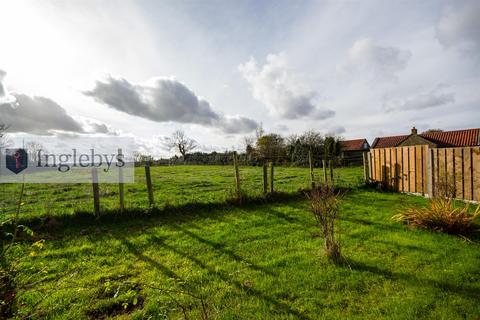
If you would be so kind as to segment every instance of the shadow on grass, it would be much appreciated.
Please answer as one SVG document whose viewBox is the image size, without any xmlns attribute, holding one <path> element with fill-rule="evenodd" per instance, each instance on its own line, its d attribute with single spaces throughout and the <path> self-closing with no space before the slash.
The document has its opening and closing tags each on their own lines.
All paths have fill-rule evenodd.
<svg viewBox="0 0 480 320">
<path fill-rule="evenodd" d="M 421 286 L 429 285 L 428 286 L 462 296 L 471 299 L 478 299 L 480 296 L 480 288 L 471 287 L 465 284 L 461 285 L 431 279 L 423 278 L 413 274 L 397 272 L 371 265 L 349 258 L 347 258 L 345 262 L 341 264 L 344 267 L 348 267 L 355 271 L 366 272 L 380 276 L 392 280 L 401 280 L 407 282 L 412 285 Z"/>
<path fill-rule="evenodd" d="M 248 265 L 251 269 L 262 272 L 272 276 L 276 275 L 270 270 L 266 268 L 259 266 L 255 264 L 251 261 L 245 258 L 241 257 L 233 251 L 227 248 L 226 248 L 225 244 L 206 239 L 192 232 L 178 224 L 174 224 L 170 227 L 200 242 L 209 246 L 213 249 L 221 253 L 226 255 L 233 260 L 237 262 L 242 262 Z"/>
<path fill-rule="evenodd" d="M 99 227 L 133 225 L 141 225 L 149 221 L 159 221 L 169 223 L 173 223 L 201 218 L 218 218 L 230 209 L 241 208 L 244 210 L 258 210 L 258 205 L 271 204 L 279 204 L 302 200 L 304 196 L 302 192 L 292 193 L 285 193 L 275 192 L 275 193 L 260 197 L 244 199 L 241 204 L 231 200 L 227 202 L 197 203 L 191 203 L 179 206 L 165 206 L 161 208 L 157 207 L 146 209 L 137 208 L 125 210 L 123 213 L 117 210 L 102 211 L 100 216 L 96 217 L 91 212 L 79 211 L 73 214 L 69 215 L 34 217 L 20 219 L 19 223 L 25 225 L 34 230 L 37 236 L 42 236 L 56 237 L 64 235 L 67 229 L 70 233 L 75 232 L 88 227 Z M 284 215 L 284 218 L 293 221 L 291 217 Z M 282 215 L 275 214 L 280 217 Z"/>
<path fill-rule="evenodd" d="M 170 251 L 181 257 L 188 259 L 202 269 L 207 270 L 210 275 L 217 278 L 223 282 L 231 284 L 240 291 L 247 295 L 252 296 L 269 304 L 273 305 L 278 312 L 285 313 L 293 316 L 297 319 L 310 319 L 308 316 L 294 309 L 287 304 L 276 299 L 262 292 L 235 279 L 226 271 L 210 266 L 199 259 L 195 256 L 184 252 L 176 247 L 173 246 L 166 243 L 160 238 L 154 236 L 152 237 L 158 246 Z M 266 269 L 258 266 L 251 265 L 252 269 L 260 270 L 264 273 Z M 228 255 L 236 261 L 246 261 L 235 255 Z M 267 274 L 273 274 L 270 270 Z M 183 232 L 187 230 L 179 229 Z"/>
</svg>

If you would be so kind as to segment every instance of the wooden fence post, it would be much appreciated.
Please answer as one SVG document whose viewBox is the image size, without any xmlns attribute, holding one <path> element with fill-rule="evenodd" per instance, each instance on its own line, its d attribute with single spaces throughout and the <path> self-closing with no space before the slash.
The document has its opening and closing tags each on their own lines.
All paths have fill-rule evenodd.
<svg viewBox="0 0 480 320">
<path fill-rule="evenodd" d="M 97 168 L 92 168 L 92 185 L 94 201 L 94 213 L 96 217 L 98 217 L 100 213 L 100 198 L 99 194 L 98 175 Z"/>
<path fill-rule="evenodd" d="M 151 177 L 150 170 L 150 164 L 148 160 L 145 166 L 145 168 L 146 181 L 148 192 L 149 206 L 152 207 L 153 207 L 154 203 L 153 193 Z"/>
<path fill-rule="evenodd" d="M 265 195 L 268 191 L 268 169 L 267 167 L 268 165 L 266 161 L 263 164 L 263 191 Z"/>
<path fill-rule="evenodd" d="M 365 183 L 368 183 L 369 179 L 369 164 L 367 154 L 367 152 L 363 152 L 363 157 L 364 175 L 364 179 Z"/>
<path fill-rule="evenodd" d="M 313 151 L 309 150 L 309 164 L 310 172 L 311 188 L 314 189 L 315 187 L 314 175 L 313 166 L 313 157 L 312 152 Z"/>
<path fill-rule="evenodd" d="M 120 167 L 118 168 L 119 172 L 119 198 L 120 212 L 123 213 L 124 211 L 124 184 L 123 167 Z M 121 156 L 123 160 L 123 155 L 121 147 L 120 149 L 119 147 L 117 156 Z"/>
<path fill-rule="evenodd" d="M 270 193 L 273 193 L 274 191 L 274 164 L 273 160 L 270 164 Z"/>
<path fill-rule="evenodd" d="M 327 169 L 326 160 L 324 160 L 326 159 L 322 160 L 323 173 L 324 179 L 324 184 L 326 185 L 328 181 L 327 180 Z"/>
<path fill-rule="evenodd" d="M 334 185 L 334 175 L 333 164 L 333 160 L 329 160 L 329 166 L 330 174 L 330 178 L 332 186 Z"/>
<path fill-rule="evenodd" d="M 236 192 L 237 198 L 240 198 L 240 178 L 238 164 L 237 152 L 235 150 L 233 153 L 233 162 L 235 174 L 235 182 Z"/>
</svg>

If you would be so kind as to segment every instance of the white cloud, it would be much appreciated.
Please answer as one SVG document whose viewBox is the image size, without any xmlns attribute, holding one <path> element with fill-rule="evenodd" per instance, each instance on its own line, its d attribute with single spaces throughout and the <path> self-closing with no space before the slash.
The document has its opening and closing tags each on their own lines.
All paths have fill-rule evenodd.
<svg viewBox="0 0 480 320">
<path fill-rule="evenodd" d="M 437 38 L 442 45 L 447 48 L 453 47 L 457 47 L 461 50 L 470 51 L 476 50 L 475 54 L 478 54 L 478 50 L 480 50 L 480 1 L 476 0 L 471 0 L 455 6 L 447 6 L 443 11 L 443 13 L 436 27 L 436 34 Z"/>
<path fill-rule="evenodd" d="M 20 93 L 9 93 L 4 83 L 4 79 L 6 75 L 6 71 L 0 70 L 0 122 L 9 125 L 9 132 L 16 133 L 22 132 L 43 135 L 51 135 L 58 131 L 60 132 L 81 133 L 100 133 L 113 134 L 112 128 L 101 122 L 90 119 L 78 120 L 69 115 L 64 108 L 50 98 L 39 96 L 31 96 Z"/>
<path fill-rule="evenodd" d="M 412 54 L 408 51 L 393 47 L 380 46 L 374 43 L 372 39 L 368 38 L 363 38 L 356 41 L 348 51 L 346 60 L 337 66 L 337 71 L 343 75 L 357 75 L 372 81 L 396 81 L 399 72 L 405 69 Z"/>
<path fill-rule="evenodd" d="M 50 134 L 50 130 L 58 130 L 78 132 L 84 132 L 80 123 L 67 114 L 65 110 L 53 100 L 45 97 L 33 97 L 23 94 L 13 94 L 16 102 L 0 104 L 0 117 L 3 122 L 10 125 L 10 132 L 25 132 L 39 134 Z"/>
<path fill-rule="evenodd" d="M 238 69 L 251 86 L 254 98 L 266 105 L 271 113 L 287 119 L 295 119 L 303 117 L 311 116 L 317 119 L 326 119 L 334 116 L 335 112 L 332 110 L 321 109 L 316 105 L 315 100 L 317 96 L 317 92 L 308 88 L 308 86 L 301 80 L 299 75 L 293 73 L 288 67 L 285 54 L 282 53 L 278 54 L 269 54 L 266 59 L 266 63 L 260 70 L 257 66 L 256 60 L 252 58 L 246 63 L 239 65 Z"/>
<path fill-rule="evenodd" d="M 414 110 L 419 111 L 425 109 L 438 107 L 455 102 L 455 94 L 451 92 L 445 92 L 446 85 L 439 85 L 428 92 L 421 93 L 416 95 L 404 98 L 397 99 L 393 99 L 385 101 L 384 106 L 385 110 L 389 112 L 394 111 L 405 111 Z"/>
<path fill-rule="evenodd" d="M 10 95 L 4 83 L 4 80 L 6 76 L 6 72 L 0 69 L 0 104 L 7 103 L 12 103 L 16 100 L 15 99 L 12 95 Z"/>
<path fill-rule="evenodd" d="M 95 87 L 91 90 L 84 92 L 85 95 L 93 97 L 96 101 L 107 105 L 112 108 L 125 113 L 158 122 L 166 122 L 170 121 L 182 123 L 195 124 L 217 128 L 227 133 L 235 133 L 250 132 L 256 128 L 257 124 L 254 120 L 238 115 L 223 115 L 213 111 L 209 102 L 199 97 L 184 84 L 172 78 L 154 78 L 143 84 L 133 84 L 124 79 L 108 76 L 106 80 L 96 81 Z"/>
</svg>

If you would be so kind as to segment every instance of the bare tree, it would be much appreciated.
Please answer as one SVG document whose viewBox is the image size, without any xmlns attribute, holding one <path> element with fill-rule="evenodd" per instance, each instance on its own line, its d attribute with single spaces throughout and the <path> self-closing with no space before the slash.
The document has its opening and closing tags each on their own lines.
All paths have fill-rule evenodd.
<svg viewBox="0 0 480 320">
<path fill-rule="evenodd" d="M 134 151 L 132 157 L 133 155 L 133 158 L 134 164 L 139 165 L 144 164 L 148 162 L 152 162 L 153 161 L 153 157 L 150 155 L 143 153 L 142 153 L 139 151 Z"/>
<path fill-rule="evenodd" d="M 0 124 L 0 149 L 3 148 L 7 147 L 9 146 L 11 142 L 6 133 L 9 127 L 8 125 L 1 123 Z"/>
<path fill-rule="evenodd" d="M 256 129 L 255 130 L 256 139 L 258 140 L 259 139 L 263 136 L 265 135 L 265 131 L 263 127 L 263 123 L 260 123 Z"/>
<path fill-rule="evenodd" d="M 184 161 L 186 160 L 186 154 L 198 147 L 196 141 L 186 136 L 185 132 L 181 130 L 175 130 L 170 137 L 166 139 L 166 144 L 169 149 L 173 149 L 178 151 L 182 156 Z"/>
<path fill-rule="evenodd" d="M 25 148 L 27 152 L 29 161 L 33 163 L 36 163 L 39 159 L 39 151 L 44 151 L 42 152 L 47 153 L 45 147 L 41 144 L 34 141 L 31 141 L 26 143 Z"/>
</svg>

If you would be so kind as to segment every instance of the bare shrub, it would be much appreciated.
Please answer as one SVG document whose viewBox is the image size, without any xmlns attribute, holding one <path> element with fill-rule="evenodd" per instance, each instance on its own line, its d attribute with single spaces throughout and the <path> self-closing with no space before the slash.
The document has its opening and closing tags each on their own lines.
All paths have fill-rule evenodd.
<svg viewBox="0 0 480 320">
<path fill-rule="evenodd" d="M 334 188 L 332 186 L 322 185 L 305 194 L 310 202 L 310 209 L 313 214 L 320 229 L 325 242 L 325 248 L 327 256 L 334 261 L 339 261 L 341 258 L 341 249 L 339 240 L 335 236 L 336 233 L 335 222 L 338 217 L 339 211 L 339 194 L 335 192 Z"/>
</svg>

